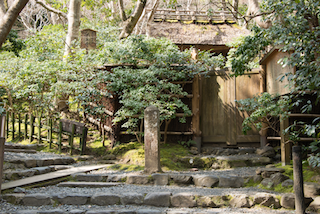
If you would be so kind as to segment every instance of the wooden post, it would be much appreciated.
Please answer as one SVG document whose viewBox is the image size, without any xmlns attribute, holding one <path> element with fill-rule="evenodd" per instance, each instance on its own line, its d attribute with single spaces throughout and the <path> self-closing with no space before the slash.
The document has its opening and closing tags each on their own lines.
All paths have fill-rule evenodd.
<svg viewBox="0 0 320 214">
<path fill-rule="evenodd" d="M 29 142 L 31 143 L 33 141 L 34 129 L 34 124 L 35 118 L 31 113 L 30 120 L 30 131 Z"/>
<path fill-rule="evenodd" d="M 28 119 L 28 114 L 25 114 L 24 121 L 24 140 L 26 140 L 28 136 L 27 131 L 28 133 L 28 121 L 27 123 Z"/>
<path fill-rule="evenodd" d="M 299 146 L 293 146 L 292 150 L 293 162 L 293 168 L 294 182 L 295 202 L 295 208 L 296 214 L 305 214 L 305 204 L 304 197 L 303 178 L 302 164 L 301 151 L 301 147 Z"/>
<path fill-rule="evenodd" d="M 6 112 L 6 138 L 8 138 L 9 134 L 9 112 Z"/>
<path fill-rule="evenodd" d="M 12 131 L 12 142 L 15 138 L 15 116 L 14 112 L 11 113 L 11 117 Z"/>
<path fill-rule="evenodd" d="M 281 158 L 282 166 L 289 165 L 291 160 L 291 144 L 289 141 L 289 139 L 288 134 L 284 134 L 284 130 L 289 126 L 289 119 L 287 118 L 285 119 L 280 117 L 280 127 L 281 145 Z"/>
<path fill-rule="evenodd" d="M 38 142 L 40 145 L 42 141 L 41 138 L 41 113 L 38 118 Z"/>
<path fill-rule="evenodd" d="M 81 140 L 81 155 L 85 154 L 86 144 L 87 135 L 88 129 L 89 128 L 85 127 L 83 129 Z"/>
<path fill-rule="evenodd" d="M 259 71 L 260 75 L 260 93 L 262 93 L 266 92 L 266 66 L 264 65 L 260 65 L 261 70 Z M 266 146 L 268 141 L 267 140 L 267 136 L 268 128 L 265 122 L 264 124 L 263 122 L 261 130 L 259 133 L 260 135 L 260 146 L 262 147 Z"/>
<path fill-rule="evenodd" d="M 73 153 L 73 143 L 74 139 L 75 129 L 76 128 L 74 123 L 73 125 L 72 123 L 72 129 L 70 139 L 69 146 L 70 144 L 70 155 L 74 154 Z"/>
<path fill-rule="evenodd" d="M 201 153 L 201 145 L 202 143 L 200 125 L 200 76 L 198 75 L 196 75 L 193 80 L 192 89 L 193 98 L 192 99 L 192 112 L 193 114 L 192 119 L 192 123 L 193 139 L 196 143 L 197 148 L 199 153 Z"/>
<path fill-rule="evenodd" d="M 59 121 L 59 126 L 58 141 L 58 145 L 59 153 L 63 152 L 62 151 L 62 123 L 63 122 Z"/>
<path fill-rule="evenodd" d="M 19 112 L 18 117 L 18 138 L 20 141 L 21 127 L 21 115 Z"/>
<path fill-rule="evenodd" d="M 53 127 L 52 118 L 49 118 L 48 121 L 48 128 L 49 126 L 48 131 L 48 136 L 47 136 L 49 143 L 49 147 L 51 150 L 52 146 L 52 131 Z"/>
<path fill-rule="evenodd" d="M 3 171 L 4 155 L 4 149 L 5 139 L 4 137 L 0 137 L 0 196 L 1 194 L 1 189 L 2 179 Z"/>
</svg>

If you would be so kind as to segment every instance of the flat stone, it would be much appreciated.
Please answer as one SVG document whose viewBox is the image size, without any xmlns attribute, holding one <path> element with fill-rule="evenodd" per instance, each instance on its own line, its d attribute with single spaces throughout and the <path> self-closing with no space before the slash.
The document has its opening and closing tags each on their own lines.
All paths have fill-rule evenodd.
<svg viewBox="0 0 320 214">
<path fill-rule="evenodd" d="M 262 177 L 259 175 L 254 175 L 253 178 L 253 182 L 257 183 L 262 181 Z"/>
<path fill-rule="evenodd" d="M 197 206 L 202 207 L 210 207 L 212 208 L 217 207 L 217 206 L 210 197 L 206 196 L 201 196 L 195 201 L 197 202 Z"/>
<path fill-rule="evenodd" d="M 120 198 L 119 196 L 114 194 L 109 194 L 100 193 L 93 195 L 91 198 L 91 203 L 96 204 L 100 206 L 104 206 L 111 205 L 120 204 Z"/>
<path fill-rule="evenodd" d="M 271 194 L 267 193 L 258 193 L 253 196 L 253 200 L 254 204 L 259 204 L 268 199 L 268 198 L 275 197 Z"/>
<path fill-rule="evenodd" d="M 262 165 L 266 165 L 272 162 L 272 159 L 268 157 L 257 157 L 249 159 L 251 160 L 251 165 L 254 166 Z"/>
<path fill-rule="evenodd" d="M 195 185 L 195 186 L 204 187 L 209 187 L 209 188 L 217 186 L 219 181 L 219 178 L 214 176 L 208 175 L 195 175 L 197 176 L 193 176 L 193 181 Z"/>
<path fill-rule="evenodd" d="M 25 166 L 28 168 L 36 167 L 37 165 L 37 160 L 33 159 L 27 159 L 23 160 Z"/>
<path fill-rule="evenodd" d="M 136 214 L 163 214 L 165 213 L 157 210 L 151 209 L 140 209 L 142 210 L 138 210 L 137 209 Z"/>
<path fill-rule="evenodd" d="M 104 182 L 63 182 L 56 185 L 59 187 L 72 187 L 77 188 L 75 187 L 88 188 L 99 188 L 108 187 L 112 187 L 120 185 L 121 184 L 116 183 Z"/>
<path fill-rule="evenodd" d="M 264 157 L 268 157 L 273 158 L 276 154 L 274 148 L 270 146 L 264 146 L 266 147 L 259 148 L 256 150 L 256 154 L 260 155 Z"/>
<path fill-rule="evenodd" d="M 132 210 L 119 210 L 118 209 L 117 214 L 136 214 L 136 212 Z"/>
<path fill-rule="evenodd" d="M 86 212 L 86 210 L 77 209 L 69 211 L 69 214 L 85 214 Z"/>
<path fill-rule="evenodd" d="M 91 211 L 87 211 L 86 214 L 118 214 L 116 211 L 112 210 L 89 210 Z"/>
<path fill-rule="evenodd" d="M 178 210 L 173 210 L 171 211 L 167 211 L 167 214 L 191 214 L 192 212 L 181 210 L 182 211 Z"/>
<path fill-rule="evenodd" d="M 50 196 L 45 194 L 41 194 L 37 193 L 38 194 L 33 194 L 25 195 L 22 200 L 21 203 L 26 206 L 37 206 L 50 205 L 52 201 Z"/>
<path fill-rule="evenodd" d="M 13 193 L 9 194 L 6 194 L 2 195 L 2 198 L 8 202 L 12 204 L 20 204 L 25 195 L 26 194 L 20 193 Z"/>
<path fill-rule="evenodd" d="M 13 214 L 38 214 L 38 210 L 20 210 L 16 212 L 13 212 Z M 7 214 L 6 212 L 5 214 Z"/>
<path fill-rule="evenodd" d="M 17 171 L 17 172 L 20 178 L 21 177 L 30 177 L 35 175 L 36 173 L 36 169 L 35 171 L 33 167 L 32 169 L 28 169 L 20 171 Z"/>
<path fill-rule="evenodd" d="M 5 147 L 4 152 L 8 152 L 21 153 L 28 153 L 31 154 L 29 153 L 33 154 L 38 152 L 36 150 L 24 149 L 6 149 Z"/>
<path fill-rule="evenodd" d="M 143 175 L 128 175 L 127 178 L 126 183 L 131 184 L 137 184 L 144 185 L 150 183 L 150 179 L 149 176 Z"/>
<path fill-rule="evenodd" d="M 194 207 L 198 204 L 197 203 L 195 199 L 195 196 L 191 193 L 177 193 L 171 197 L 171 203 L 173 207 Z"/>
<path fill-rule="evenodd" d="M 74 205 L 82 205 L 86 204 L 89 200 L 90 199 L 90 195 L 82 194 L 73 193 L 73 194 L 60 195 L 58 198 L 58 200 L 61 204 Z"/>
<path fill-rule="evenodd" d="M 52 166 L 54 169 L 54 171 L 62 170 L 66 169 L 75 168 L 73 166 L 65 165 L 52 165 Z"/>
<path fill-rule="evenodd" d="M 281 197 L 281 201 L 280 202 L 282 207 L 289 209 L 294 209 L 295 207 L 295 196 L 292 194 L 286 194 Z"/>
<path fill-rule="evenodd" d="M 52 167 L 47 166 L 43 167 L 39 167 L 31 168 L 37 172 L 35 173 L 36 175 L 48 173 L 54 171 L 54 168 Z"/>
<path fill-rule="evenodd" d="M 234 196 L 234 197 L 230 202 L 231 207 L 238 208 L 251 208 L 249 207 L 253 206 L 253 202 L 249 199 L 249 196 L 245 195 L 236 195 L 238 196 Z"/>
<path fill-rule="evenodd" d="M 163 185 L 168 185 L 169 181 L 169 175 L 167 174 L 162 174 L 156 173 L 151 175 L 153 176 L 152 177 L 154 181 L 154 185 L 165 186 Z"/>
<path fill-rule="evenodd" d="M 260 205 L 271 208 L 276 209 L 280 208 L 281 206 L 279 200 L 279 199 L 273 197 L 269 197 L 271 198 L 268 198 L 264 201 L 260 203 Z"/>
<path fill-rule="evenodd" d="M 191 184 L 192 182 L 192 176 L 186 175 L 177 175 L 173 174 L 175 175 L 171 175 L 171 178 L 175 183 L 179 185 L 180 184 L 184 185 Z"/>
<path fill-rule="evenodd" d="M 40 210 L 39 209 L 38 214 L 63 214 L 66 212 L 63 210 L 59 209 L 56 209 L 52 210 L 48 210 L 44 211 Z"/>
<path fill-rule="evenodd" d="M 320 195 L 320 185 L 316 183 L 310 182 L 304 182 L 304 193 L 305 197 L 316 197 Z"/>
<path fill-rule="evenodd" d="M 156 192 L 152 193 L 148 193 L 145 197 L 144 200 L 144 204 L 146 205 L 162 207 L 169 207 L 170 205 L 170 201 L 171 193 L 169 192 Z"/>
<path fill-rule="evenodd" d="M 126 179 L 126 175 L 108 175 L 107 180 L 107 182 L 122 182 Z"/>
<path fill-rule="evenodd" d="M 93 174 L 77 173 L 79 174 L 75 174 L 73 177 L 77 180 L 79 181 L 94 182 L 99 182 L 103 180 L 103 176 L 97 174 Z"/>
<path fill-rule="evenodd" d="M 25 144 L 27 145 L 21 144 L 10 144 L 6 143 L 5 146 L 6 149 L 23 149 L 32 150 L 36 150 L 38 146 L 37 144 Z"/>
<path fill-rule="evenodd" d="M 271 181 L 272 180 L 274 184 L 274 186 L 276 186 L 286 180 L 290 178 L 289 177 L 284 175 L 283 174 L 279 172 L 279 173 L 272 174 L 270 177 Z"/>
<path fill-rule="evenodd" d="M 134 193 L 126 193 L 121 196 L 121 203 L 124 205 L 131 204 L 135 204 L 139 205 L 143 203 L 144 198 L 144 194 Z"/>
<path fill-rule="evenodd" d="M 244 179 L 241 177 L 228 177 L 220 176 L 219 179 L 219 187 L 226 188 L 238 188 L 243 186 L 244 184 Z"/>
</svg>

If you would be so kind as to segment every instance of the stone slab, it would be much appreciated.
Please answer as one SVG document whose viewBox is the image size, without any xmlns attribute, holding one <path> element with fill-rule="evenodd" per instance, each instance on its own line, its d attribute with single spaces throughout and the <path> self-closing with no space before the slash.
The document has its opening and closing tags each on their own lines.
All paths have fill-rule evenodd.
<svg viewBox="0 0 320 214">
<path fill-rule="evenodd" d="M 90 188 L 99 188 L 108 187 L 112 187 L 120 185 L 124 185 L 122 184 L 117 183 L 103 182 L 63 182 L 56 185 L 59 187 L 73 187 Z"/>
<path fill-rule="evenodd" d="M 45 174 L 35 176 L 22 179 L 10 182 L 4 183 L 2 184 L 1 189 L 2 190 L 10 189 L 15 187 L 28 185 L 44 181 L 58 178 L 68 176 L 75 173 L 91 171 L 94 170 L 110 166 L 110 165 L 105 164 L 107 165 L 91 165 L 87 166 L 75 167 L 70 169 L 62 170 Z"/>
<path fill-rule="evenodd" d="M 8 152 L 19 153 L 32 153 L 33 154 L 37 152 L 36 150 L 24 149 L 5 149 L 4 152 Z"/>
</svg>

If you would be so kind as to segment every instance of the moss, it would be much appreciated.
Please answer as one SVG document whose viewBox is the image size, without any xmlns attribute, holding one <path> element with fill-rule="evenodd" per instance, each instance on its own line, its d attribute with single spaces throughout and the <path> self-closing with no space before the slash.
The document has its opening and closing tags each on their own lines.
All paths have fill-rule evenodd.
<svg viewBox="0 0 320 214">
<path fill-rule="evenodd" d="M 148 183 L 151 183 L 155 180 L 154 179 L 151 174 L 150 176 L 149 174 L 148 179 Z"/>
<path fill-rule="evenodd" d="M 189 155 L 188 149 L 187 149 L 180 145 L 176 144 L 162 144 L 160 147 L 160 162 L 162 169 L 166 171 L 171 170 L 179 171 L 186 170 L 190 168 L 190 166 L 188 167 L 180 161 L 178 160 L 185 156 Z"/>
<path fill-rule="evenodd" d="M 259 182 L 254 182 L 252 178 L 251 178 L 248 180 L 249 181 L 245 183 L 245 187 L 255 187 L 259 185 L 261 183 Z"/>
<path fill-rule="evenodd" d="M 127 181 L 127 177 L 123 177 L 122 179 L 121 177 L 121 182 L 125 182 L 124 183 Z"/>
</svg>

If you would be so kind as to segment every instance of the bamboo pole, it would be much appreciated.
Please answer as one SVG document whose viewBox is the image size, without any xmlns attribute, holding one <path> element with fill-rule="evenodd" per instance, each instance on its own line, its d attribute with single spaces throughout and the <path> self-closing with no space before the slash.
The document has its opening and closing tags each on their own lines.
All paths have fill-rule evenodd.
<svg viewBox="0 0 320 214">
<path fill-rule="evenodd" d="M 21 131 L 21 115 L 19 112 L 18 117 L 18 138 L 20 141 L 21 137 L 20 138 Z"/>
<path fill-rule="evenodd" d="M 24 121 L 24 139 L 25 141 L 28 137 L 28 133 L 27 135 L 28 129 L 28 125 L 27 124 L 28 118 L 28 114 L 25 114 Z"/>
</svg>

